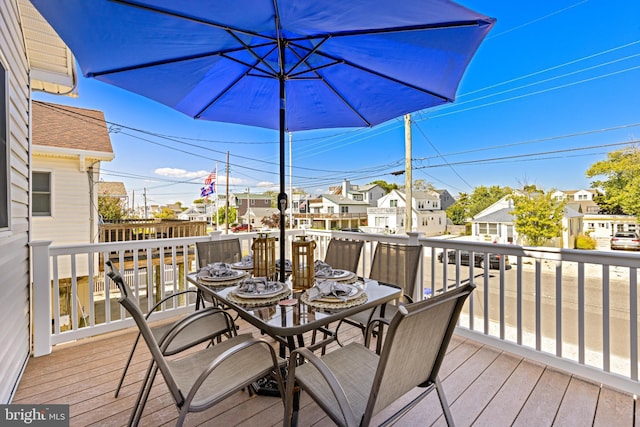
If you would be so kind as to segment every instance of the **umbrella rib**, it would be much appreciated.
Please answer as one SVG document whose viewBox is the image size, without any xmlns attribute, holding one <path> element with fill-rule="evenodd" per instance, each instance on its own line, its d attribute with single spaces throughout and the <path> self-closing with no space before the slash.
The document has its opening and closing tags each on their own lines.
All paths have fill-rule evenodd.
<svg viewBox="0 0 640 427">
<path fill-rule="evenodd" d="M 321 67 L 317 67 L 319 68 L 309 70 L 317 75 L 318 79 L 324 83 L 336 96 L 339 99 L 369 128 L 372 124 L 354 108 L 340 93 L 319 74 L 315 71 Z M 292 53 L 299 58 L 301 63 L 303 61 L 302 57 L 295 50 L 291 50 Z"/>
<path fill-rule="evenodd" d="M 216 96 L 203 108 L 199 112 L 194 115 L 194 118 L 199 119 L 206 110 L 208 109 L 230 90 L 252 70 L 251 68 L 241 75 L 225 88 Z"/>
<path fill-rule="evenodd" d="M 324 57 L 332 60 L 358 69 L 364 72 L 372 74 L 395 83 L 412 89 L 441 99 L 446 102 L 453 102 L 453 99 L 423 88 L 411 84 L 379 72 L 359 65 L 350 61 L 327 54 L 321 51 L 317 51 L 316 55 Z M 305 49 L 304 46 L 295 45 L 301 49 Z"/>
<path fill-rule="evenodd" d="M 132 0 L 111 0 L 113 2 L 138 8 L 148 11 L 183 19 L 206 25 L 216 28 L 266 39 L 272 42 L 277 42 L 276 38 L 253 31 L 233 27 L 228 25 L 224 25 L 192 16 L 187 15 L 166 9 L 155 7 Z"/>
<path fill-rule="evenodd" d="M 343 31 L 331 33 L 325 33 L 314 35 L 310 35 L 292 38 L 288 40 L 292 42 L 311 40 L 328 37 L 334 38 L 339 37 L 345 37 L 365 35 L 387 34 L 394 33 L 428 30 L 434 30 L 452 28 L 472 27 L 489 25 L 496 20 L 492 19 L 485 20 L 481 19 L 474 20 L 454 21 L 443 23 L 438 23 L 388 28 L 374 28 L 359 30 Z"/>
<path fill-rule="evenodd" d="M 330 37 L 324 37 L 321 41 L 316 44 L 313 49 L 308 50 L 307 54 L 304 57 L 300 58 L 299 56 L 299 61 L 291 67 L 289 71 L 285 73 L 289 76 L 293 76 L 292 72 L 303 63 L 308 66 L 308 64 L 306 64 L 306 60 L 318 50 L 329 38 Z M 295 43 L 291 44 L 295 46 Z M 295 55 L 298 56 L 300 55 Z"/>
<path fill-rule="evenodd" d="M 225 55 L 232 53 L 244 51 L 245 47 L 243 46 L 219 51 L 203 53 L 180 57 L 138 64 L 122 67 L 102 71 L 90 72 L 85 75 L 92 78 L 100 76 L 114 74 L 141 69 L 170 64 L 216 56 L 223 56 L 227 58 L 231 58 Z M 272 45 L 272 43 L 265 43 L 254 47 L 264 47 Z"/>
<path fill-rule="evenodd" d="M 273 51 L 273 49 L 263 58 L 254 51 L 254 47 L 247 44 L 242 40 L 232 31 L 227 30 L 228 33 L 239 43 L 243 46 L 246 51 L 247 51 L 257 59 L 259 63 L 261 63 L 271 70 L 274 76 L 278 73 L 264 58 Z M 277 44 L 274 44 L 274 48 L 277 47 Z M 256 62 L 256 67 L 258 64 Z"/>
</svg>

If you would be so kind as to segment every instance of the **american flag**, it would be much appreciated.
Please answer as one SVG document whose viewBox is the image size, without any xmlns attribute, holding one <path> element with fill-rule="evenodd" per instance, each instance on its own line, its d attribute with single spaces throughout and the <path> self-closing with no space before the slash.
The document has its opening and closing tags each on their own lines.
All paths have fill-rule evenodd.
<svg viewBox="0 0 640 427">
<path fill-rule="evenodd" d="M 207 177 L 204 182 L 204 184 L 208 186 L 209 185 L 216 181 L 216 171 L 212 171 Z"/>
</svg>

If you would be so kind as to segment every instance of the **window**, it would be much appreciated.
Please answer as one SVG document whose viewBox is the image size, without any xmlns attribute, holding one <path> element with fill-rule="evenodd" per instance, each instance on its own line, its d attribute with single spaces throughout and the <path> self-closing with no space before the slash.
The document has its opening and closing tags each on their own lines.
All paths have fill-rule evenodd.
<svg viewBox="0 0 640 427">
<path fill-rule="evenodd" d="M 391 200 L 390 201 L 390 207 L 394 208 L 398 207 L 398 201 L 397 199 L 393 199 Z"/>
<path fill-rule="evenodd" d="M 0 63 L 0 229 L 9 227 L 9 173 L 8 139 L 7 118 L 7 92 L 6 88 L 7 82 L 7 73 L 2 63 Z"/>
<path fill-rule="evenodd" d="M 329 214 L 333 214 L 334 212 L 334 208 L 333 206 L 329 206 L 328 208 L 327 206 L 327 211 Z"/>
<path fill-rule="evenodd" d="M 342 213 L 346 213 L 350 212 L 348 210 L 348 206 L 341 206 L 340 208 L 340 212 Z"/>
<path fill-rule="evenodd" d="M 478 223 L 478 233 L 481 234 L 497 234 L 498 232 L 498 225 L 495 223 Z"/>
<path fill-rule="evenodd" d="M 51 216 L 51 173 L 45 172 L 33 172 L 32 177 L 32 212 L 34 216 Z"/>
<path fill-rule="evenodd" d="M 362 194 L 353 194 L 353 200 L 358 201 L 363 201 L 364 199 Z"/>
</svg>

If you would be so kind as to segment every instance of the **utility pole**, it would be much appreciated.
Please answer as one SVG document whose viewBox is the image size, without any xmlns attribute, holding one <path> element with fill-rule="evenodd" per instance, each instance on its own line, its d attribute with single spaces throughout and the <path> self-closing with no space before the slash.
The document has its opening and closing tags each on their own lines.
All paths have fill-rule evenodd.
<svg viewBox="0 0 640 427">
<path fill-rule="evenodd" d="M 147 219 L 148 219 L 148 210 L 147 201 L 146 186 L 143 190 L 144 208 L 144 218 Z"/>
<path fill-rule="evenodd" d="M 226 174 L 226 189 L 225 212 L 225 221 L 226 225 L 225 230 L 225 234 L 228 234 L 229 226 L 229 151 L 227 151 L 226 160 L 225 172 Z"/>
<path fill-rule="evenodd" d="M 406 198 L 405 217 L 405 233 L 412 232 L 412 146 L 411 123 L 411 115 L 407 113 L 404 117 L 405 133 L 405 194 Z"/>
</svg>

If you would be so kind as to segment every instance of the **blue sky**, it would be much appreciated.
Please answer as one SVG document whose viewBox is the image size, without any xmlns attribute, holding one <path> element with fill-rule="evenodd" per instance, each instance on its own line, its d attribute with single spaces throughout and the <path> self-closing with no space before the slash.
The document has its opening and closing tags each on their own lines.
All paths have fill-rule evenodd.
<svg viewBox="0 0 640 427">
<path fill-rule="evenodd" d="M 414 179 L 423 179 L 456 195 L 480 185 L 519 186 L 532 183 L 547 190 L 590 188 L 584 172 L 593 162 L 606 158 L 606 153 L 627 146 L 640 136 L 640 2 L 633 0 L 547 0 L 531 2 L 464 0 L 463 5 L 497 19 L 497 23 L 474 57 L 461 83 L 455 104 L 414 113 L 412 126 Z M 142 204 L 142 192 L 146 189 L 148 203 L 161 204 L 178 201 L 188 206 L 198 195 L 205 176 L 218 165 L 218 175 L 223 175 L 227 150 L 230 154 L 230 192 L 276 190 L 278 179 L 278 135 L 275 131 L 239 125 L 196 121 L 157 103 L 100 82 L 80 78 L 78 99 L 35 93 L 33 99 L 104 111 L 109 127 L 116 160 L 103 164 L 102 180 L 124 182 L 130 194 L 135 190 L 135 205 Z M 404 185 L 404 177 L 390 174 L 404 168 L 404 125 L 401 117 L 369 129 L 338 129 L 298 132 L 292 135 L 293 185 L 316 195 L 347 178 L 357 185 L 379 179 Z M 220 180 L 218 190 L 224 194 L 224 180 Z"/>
</svg>

